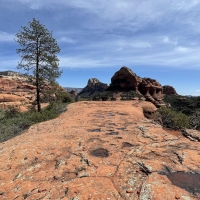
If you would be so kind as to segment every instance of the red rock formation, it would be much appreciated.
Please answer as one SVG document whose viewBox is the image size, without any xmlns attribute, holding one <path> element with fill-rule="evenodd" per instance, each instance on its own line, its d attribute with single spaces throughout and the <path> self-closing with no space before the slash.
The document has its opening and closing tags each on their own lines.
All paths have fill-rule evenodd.
<svg viewBox="0 0 200 200">
<path fill-rule="evenodd" d="M 136 74 L 132 72 L 132 70 L 126 67 L 122 67 L 119 71 L 117 71 L 111 79 L 111 83 L 109 88 L 108 89 L 108 90 L 112 90 L 125 91 L 133 90 L 137 92 L 138 92 L 138 86 L 142 81 L 142 79 L 136 75 Z"/>
<path fill-rule="evenodd" d="M 72 199 L 87 200 L 107 199 L 116 200 L 173 200 L 177 199 L 184 200 L 200 200 L 200 147 L 199 142 L 190 140 L 180 135 L 169 134 L 159 125 L 150 120 L 146 119 L 143 114 L 144 107 L 150 110 L 156 110 L 155 106 L 150 102 L 134 100 L 136 101 L 78 102 L 69 105 L 67 111 L 55 119 L 37 124 L 29 128 L 29 130 L 18 136 L 0 144 L 0 153 L 1 157 L 0 168 L 0 199 L 4 200 L 17 199 L 59 199 L 68 200 Z"/>
<path fill-rule="evenodd" d="M 153 103 L 158 106 L 161 105 L 165 104 L 164 103 L 162 100 L 162 85 L 160 83 L 153 79 L 147 78 L 143 78 L 141 83 L 139 85 L 139 92 L 145 96 L 143 97 L 147 98 L 145 99 Z"/>
<path fill-rule="evenodd" d="M 33 101 L 35 100 L 35 91 L 36 87 L 33 84 L 33 82 L 32 77 L 20 74 L 21 73 L 11 72 L 13 71 L 10 71 L 6 72 L 0 72 L 0 108 L 6 109 L 7 108 L 11 106 L 15 107 L 21 111 L 27 111 L 30 106 L 31 106 Z M 46 91 L 47 90 L 51 89 L 51 87 L 46 83 L 45 82 L 42 89 Z M 40 105 L 43 107 L 47 105 L 46 103 Z"/>
<path fill-rule="evenodd" d="M 163 93 L 162 90 L 162 86 L 160 83 L 153 79 L 147 78 L 141 78 L 134 73 L 133 72 L 132 70 L 126 67 L 122 67 L 119 71 L 117 71 L 111 79 L 111 83 L 108 89 L 106 90 L 116 91 L 114 90 L 121 91 L 128 91 L 132 90 L 136 92 L 137 93 L 142 94 L 146 99 L 147 100 L 153 103 L 158 107 L 165 104 L 164 103 L 162 100 Z"/>
<path fill-rule="evenodd" d="M 164 85 L 163 88 L 163 94 L 170 95 L 178 95 L 176 91 L 173 87 L 168 85 Z"/>
<path fill-rule="evenodd" d="M 95 78 L 90 78 L 88 81 L 87 86 L 84 88 L 83 89 L 78 95 L 78 97 L 83 98 L 90 98 L 94 93 L 99 92 L 99 93 L 105 91 L 108 87 L 108 85 L 101 82 L 99 80 Z"/>
<path fill-rule="evenodd" d="M 8 108 L 9 106 L 13 106 L 17 108 L 22 111 L 26 111 L 27 109 L 30 105 L 30 103 L 34 101 L 35 97 L 35 86 L 32 85 L 27 83 L 28 82 L 22 79 L 16 79 L 16 77 L 9 76 L 5 76 L 1 78 L 0 79 L 0 108 Z"/>
</svg>

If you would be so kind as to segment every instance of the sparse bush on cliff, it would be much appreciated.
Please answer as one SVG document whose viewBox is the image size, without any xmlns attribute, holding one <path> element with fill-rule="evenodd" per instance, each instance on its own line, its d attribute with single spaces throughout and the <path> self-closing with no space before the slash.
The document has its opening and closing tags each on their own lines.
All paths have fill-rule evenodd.
<svg viewBox="0 0 200 200">
<path fill-rule="evenodd" d="M 135 98 L 139 98 L 139 100 L 142 96 L 143 98 L 143 96 L 139 94 L 134 91 L 130 90 L 132 91 L 124 92 L 123 93 L 121 96 L 121 99 L 119 100 L 133 100 Z"/>
<path fill-rule="evenodd" d="M 180 112 L 179 112 L 177 113 L 176 114 L 173 119 L 173 129 L 190 128 L 189 123 L 189 117 L 186 115 Z"/>
<path fill-rule="evenodd" d="M 74 99 L 68 92 L 64 91 L 60 91 L 56 93 L 55 92 L 56 97 L 56 101 L 60 101 L 62 103 L 70 103 L 74 102 Z"/>
<path fill-rule="evenodd" d="M 119 91 L 115 90 L 117 91 L 105 91 L 101 93 L 99 93 L 93 96 L 92 100 L 101 100 L 103 101 L 116 100 L 116 99 L 115 95 L 119 93 Z M 134 91 L 130 90 L 132 91 L 123 92 L 121 95 L 121 99 L 119 100 L 132 100 L 136 97 L 137 98 L 139 98 L 143 97 L 143 96 L 139 94 Z"/>
<path fill-rule="evenodd" d="M 184 113 L 185 114 L 188 116 L 190 116 L 194 114 L 196 110 L 200 109 L 200 97 L 190 96 L 172 95 L 165 95 L 164 98 L 164 102 L 167 104 L 171 105 L 171 106 L 175 111 Z"/>
<path fill-rule="evenodd" d="M 198 130 L 200 130 L 200 110 L 196 110 L 194 114 L 189 117 L 189 123 L 192 128 Z"/>
<path fill-rule="evenodd" d="M 167 112 L 176 116 L 175 117 L 171 119 L 166 118 L 166 112 L 165 112 L 164 116 L 165 114 L 164 120 L 173 121 L 173 127 L 178 128 L 178 127 L 189 128 L 193 129 L 200 130 L 200 97 L 189 96 L 173 95 L 165 95 L 164 100 L 165 104 L 170 106 L 169 108 L 165 108 L 169 111 Z M 163 108 L 161 109 L 160 110 L 161 114 L 163 114 L 164 108 Z M 168 127 L 167 123 L 162 123 L 164 124 Z"/>
<path fill-rule="evenodd" d="M 186 128 L 190 128 L 189 121 L 189 117 L 186 115 L 180 112 L 177 112 L 173 110 L 170 108 L 164 107 L 162 107 L 158 109 L 159 114 L 162 120 L 163 126 L 167 128 L 176 129 Z"/>
<path fill-rule="evenodd" d="M 113 98 L 114 92 L 112 91 L 104 91 L 104 92 L 96 94 L 93 96 L 92 100 L 97 100 L 95 101 L 103 100 L 101 101 L 115 100 Z"/>
</svg>

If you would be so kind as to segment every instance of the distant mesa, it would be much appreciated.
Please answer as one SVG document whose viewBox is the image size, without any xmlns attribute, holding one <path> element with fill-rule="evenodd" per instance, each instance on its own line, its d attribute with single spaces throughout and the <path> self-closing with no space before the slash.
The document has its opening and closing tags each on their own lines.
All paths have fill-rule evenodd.
<svg viewBox="0 0 200 200">
<path fill-rule="evenodd" d="M 108 88 L 108 85 L 99 81 L 97 78 L 90 78 L 88 81 L 87 86 L 84 88 L 83 89 L 79 94 L 79 96 L 78 94 L 79 98 L 87 98 L 92 96 L 98 93 L 100 93 L 104 91 Z"/>
<path fill-rule="evenodd" d="M 163 94 L 170 95 L 178 95 L 175 89 L 174 88 L 174 87 L 168 85 L 164 85 L 163 88 Z"/>
<path fill-rule="evenodd" d="M 103 91 L 108 88 L 108 85 L 99 81 L 97 78 L 90 78 L 88 81 L 88 83 L 86 87 L 89 89 L 97 89 L 99 91 Z M 83 91 L 85 89 L 84 87 Z"/>
</svg>

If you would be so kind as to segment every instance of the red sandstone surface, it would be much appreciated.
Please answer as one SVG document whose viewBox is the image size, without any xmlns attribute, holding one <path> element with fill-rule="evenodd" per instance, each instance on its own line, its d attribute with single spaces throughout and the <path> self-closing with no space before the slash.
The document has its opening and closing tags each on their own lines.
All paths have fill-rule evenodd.
<svg viewBox="0 0 200 200">
<path fill-rule="evenodd" d="M 13 106 L 17 108 L 21 111 L 26 111 L 31 104 L 31 102 L 33 102 L 35 98 L 35 87 L 32 85 L 27 83 L 27 80 L 19 79 L 18 80 L 15 76 L 14 78 L 8 76 L 4 78 L 0 78 L 0 108 L 4 108 L 3 109 L 10 107 L 8 106 Z"/>
<path fill-rule="evenodd" d="M 16 108 L 20 111 L 23 112 L 29 110 L 35 100 L 36 96 L 36 87 L 32 84 L 34 83 L 30 81 L 29 82 L 27 77 L 23 77 L 7 76 L 2 77 L 4 78 L 0 77 L 0 109 L 6 109 L 10 107 L 11 106 Z M 41 103 L 41 107 L 43 108 L 47 106 L 49 104 L 47 103 Z M 44 84 L 44 88 L 48 90 L 50 88 L 48 84 Z"/>
<path fill-rule="evenodd" d="M 154 109 L 155 106 L 149 102 L 140 101 L 121 101 L 111 102 L 81 102 L 70 104 L 67 111 L 55 119 L 37 124 L 29 128 L 30 129 L 18 136 L 0 144 L 0 153 L 1 157 L 0 168 L 0 199 L 5 200 L 21 199 L 34 200 L 44 199 L 81 200 L 153 200 L 171 200 L 175 199 L 186 200 L 200 199 L 200 180 L 199 175 L 194 173 L 200 173 L 200 147 L 199 142 L 189 140 L 181 135 L 167 133 L 162 127 L 151 120 L 146 119 L 143 114 L 143 107 L 148 107 Z M 173 172 L 183 172 L 176 175 L 176 184 L 173 180 Z M 191 175 L 184 172 L 194 172 Z M 178 185 L 185 184 L 182 188 Z"/>
</svg>

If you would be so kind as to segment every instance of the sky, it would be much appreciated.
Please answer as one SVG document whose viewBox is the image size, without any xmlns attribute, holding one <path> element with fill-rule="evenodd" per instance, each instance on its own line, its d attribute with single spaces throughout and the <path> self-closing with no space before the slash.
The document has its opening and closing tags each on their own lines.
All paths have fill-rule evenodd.
<svg viewBox="0 0 200 200">
<path fill-rule="evenodd" d="M 16 49 L 20 47 L 14 40 L 16 34 L 21 30 L 21 26 L 28 26 L 28 22 L 31 22 L 33 18 L 40 21 L 49 31 L 52 31 L 54 37 L 57 41 L 61 51 L 58 55 L 60 60 L 59 66 L 63 71 L 62 76 L 57 80 L 63 87 L 85 87 L 89 78 L 96 78 L 105 83 L 110 84 L 112 75 L 123 66 L 127 66 L 140 77 L 149 77 L 155 79 L 163 85 L 172 85 L 180 95 L 200 95 L 200 0 L 167 0 L 163 1 L 157 0 L 52 0 L 0 0 L 0 71 L 10 70 L 17 71 L 16 67 L 21 58 L 16 52 Z"/>
</svg>

